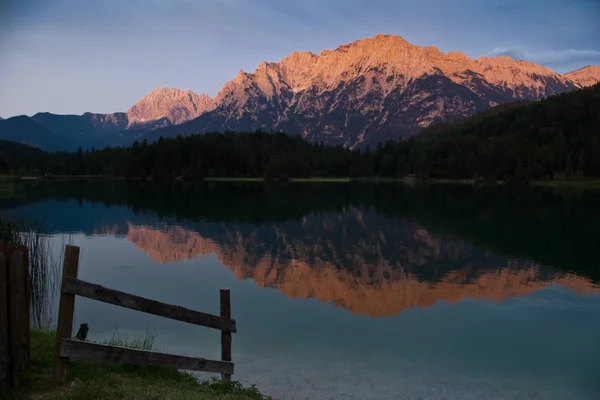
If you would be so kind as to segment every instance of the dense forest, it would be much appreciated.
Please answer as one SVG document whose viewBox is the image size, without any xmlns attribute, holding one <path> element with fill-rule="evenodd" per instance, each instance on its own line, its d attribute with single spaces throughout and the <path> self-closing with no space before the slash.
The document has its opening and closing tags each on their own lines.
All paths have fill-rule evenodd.
<svg viewBox="0 0 600 400">
<path fill-rule="evenodd" d="M 206 177 L 262 177 L 277 179 L 296 177 L 401 177 L 413 173 L 422 178 L 461 178 L 491 181 L 527 181 L 532 180 L 600 178 L 600 97 L 600 83 L 590 88 L 556 96 L 534 103 L 521 103 L 490 110 L 476 116 L 426 129 L 421 135 L 398 142 L 389 142 L 362 151 L 305 142 L 302 138 L 281 133 L 254 132 L 250 133 L 216 133 L 159 140 L 153 143 L 135 142 L 132 147 L 84 151 L 48 153 L 7 142 L 0 143 L 0 173 L 75 175 L 100 175 L 162 179 L 177 178 L 194 180 Z"/>
</svg>

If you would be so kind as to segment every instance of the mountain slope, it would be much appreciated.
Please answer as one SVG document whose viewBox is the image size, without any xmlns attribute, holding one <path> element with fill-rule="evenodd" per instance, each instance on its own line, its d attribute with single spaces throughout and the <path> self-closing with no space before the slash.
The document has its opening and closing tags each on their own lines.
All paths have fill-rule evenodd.
<svg viewBox="0 0 600 400">
<path fill-rule="evenodd" d="M 585 67 L 565 74 L 565 76 L 582 87 L 591 86 L 595 84 L 600 82 L 600 66 L 594 66 L 590 65 Z"/>
<path fill-rule="evenodd" d="M 195 118 L 212 108 L 212 99 L 207 94 L 197 94 L 189 90 L 183 90 L 171 88 L 158 87 L 126 111 L 129 124 L 144 123 L 157 120 L 164 118 L 172 124 L 178 124 Z"/>
<path fill-rule="evenodd" d="M 473 116 L 426 128 L 419 136 L 401 141 L 390 141 L 368 152 L 358 152 L 342 147 L 325 147 L 285 133 L 245 132 L 223 134 L 213 133 L 165 139 L 154 143 L 144 142 L 135 144 L 132 148 L 118 148 L 81 155 L 74 154 L 61 154 L 47 159 L 44 171 L 60 175 L 71 174 L 99 174 L 124 177 L 197 180 L 207 177 L 238 177 L 277 179 L 316 177 L 385 177 L 398 178 L 414 173 L 423 178 L 471 179 L 506 182 L 510 181 L 592 179 L 600 179 L 600 120 L 597 110 L 600 106 L 600 84 L 591 87 L 550 97 L 536 102 L 521 102 L 500 105 Z"/>
<path fill-rule="evenodd" d="M 74 146 L 69 142 L 58 136 L 53 131 L 40 124 L 33 119 L 26 116 L 17 116 L 2 121 L 0 124 L 0 140 L 12 141 L 17 143 L 30 145 L 30 146 L 52 151 L 55 150 L 70 149 Z"/>
<path fill-rule="evenodd" d="M 17 143 L 10 141 L 0 140 L 0 174 L 10 173 L 13 168 L 16 172 L 20 168 L 26 168 L 27 164 L 34 160 L 38 160 L 46 154 L 42 150 L 23 144 Z"/>
<path fill-rule="evenodd" d="M 600 106 L 600 83 L 593 86 L 570 93 L 561 94 L 538 102 L 519 104 L 501 109 L 496 112 L 489 111 L 454 123 L 434 126 L 424 131 L 423 135 L 413 140 L 397 144 L 398 150 L 412 152 L 408 158 L 416 159 L 419 153 L 421 161 L 412 163 L 412 168 L 419 174 L 442 178 L 468 178 L 479 177 L 491 180 L 544 180 L 548 179 L 567 180 L 580 178 L 600 179 L 600 119 L 596 111 Z"/>
<path fill-rule="evenodd" d="M 461 53 L 444 53 L 433 47 L 418 47 L 397 36 L 379 35 L 342 46 L 332 51 L 326 50 L 317 55 L 309 52 L 295 52 L 278 63 L 261 63 L 254 73 L 239 72 L 236 78 L 224 85 L 214 100 L 214 109 L 187 123 L 150 132 L 148 139 L 213 131 L 282 130 L 291 134 L 300 134 L 308 140 L 352 147 L 415 134 L 431 124 L 471 115 L 498 104 L 523 100 L 537 100 L 547 96 L 577 89 L 578 85 L 569 79 L 546 68 L 526 61 L 517 61 L 507 57 L 482 57 L 474 60 Z"/>
<path fill-rule="evenodd" d="M 127 126 L 127 119 L 125 113 L 105 114 L 98 114 L 86 113 L 82 115 L 60 115 L 49 113 L 39 113 L 30 118 L 54 133 L 53 135 L 72 145 L 65 150 L 74 150 L 80 145 L 85 148 L 94 147 L 103 147 L 108 145 L 114 143 Z"/>
<path fill-rule="evenodd" d="M 111 114 L 85 113 L 81 115 L 59 115 L 45 112 L 36 114 L 32 117 L 22 116 L 11 118 L 11 122 L 0 119 L 0 134 L 4 132 L 1 138 L 18 142 L 23 139 L 29 144 L 41 147 L 47 150 L 75 150 L 79 145 L 84 148 L 113 146 L 130 144 L 144 133 L 159 128 L 182 122 L 196 117 L 211 107 L 212 99 L 206 95 L 198 95 L 190 91 L 184 91 L 177 89 L 157 88 L 129 109 L 127 113 L 119 112 Z M 52 143 L 51 137 L 56 139 L 56 144 Z"/>
</svg>

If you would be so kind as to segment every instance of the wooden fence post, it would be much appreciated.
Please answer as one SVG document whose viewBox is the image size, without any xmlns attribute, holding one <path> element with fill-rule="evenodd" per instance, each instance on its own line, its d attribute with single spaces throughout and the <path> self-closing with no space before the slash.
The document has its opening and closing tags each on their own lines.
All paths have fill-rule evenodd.
<svg viewBox="0 0 600 400">
<path fill-rule="evenodd" d="M 0 397 L 8 395 L 10 384 L 10 363 L 9 344 L 8 321 L 8 293 L 6 259 L 4 254 L 0 253 Z"/>
<path fill-rule="evenodd" d="M 10 263 L 7 267 L 8 271 L 8 301 L 9 341 L 11 364 L 11 379 L 13 386 L 17 384 L 20 378 L 21 374 L 27 370 L 29 365 L 29 319 L 30 315 L 29 310 L 29 265 L 25 264 L 28 259 L 26 255 L 27 250 L 22 248 L 14 248 L 10 258 Z"/>
<path fill-rule="evenodd" d="M 230 331 L 221 330 L 221 357 L 222 361 L 232 362 L 232 350 L 231 346 L 232 342 L 232 335 Z M 231 313 L 230 288 L 221 288 L 220 291 L 220 317 L 230 319 L 231 317 Z M 231 374 L 221 374 L 222 380 L 227 382 L 231 382 Z"/>
<path fill-rule="evenodd" d="M 67 372 L 69 357 L 61 357 L 60 353 L 61 339 L 70 339 L 72 335 L 75 299 L 75 295 L 65 292 L 64 288 L 68 277 L 77 278 L 78 273 L 79 257 L 80 249 L 76 246 L 67 245 L 65 248 L 61 292 L 56 337 L 56 349 L 54 367 L 54 378 L 57 384 L 65 382 L 67 376 Z"/>
<path fill-rule="evenodd" d="M 27 350 L 26 357 L 26 362 L 25 371 L 29 369 L 30 361 L 30 341 L 31 335 L 30 331 L 31 327 L 31 299 L 30 276 L 29 251 L 27 247 L 23 247 L 23 263 L 25 276 L 24 281 L 24 288 L 25 292 L 26 305 L 23 310 L 24 314 L 24 321 L 23 321 L 26 333 L 24 346 L 25 345 Z"/>
</svg>

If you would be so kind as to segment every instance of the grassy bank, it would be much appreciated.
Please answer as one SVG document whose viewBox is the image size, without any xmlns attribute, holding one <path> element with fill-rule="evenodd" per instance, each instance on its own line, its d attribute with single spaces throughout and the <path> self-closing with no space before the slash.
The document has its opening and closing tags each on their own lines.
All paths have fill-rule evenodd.
<svg viewBox="0 0 600 400">
<path fill-rule="evenodd" d="M 208 182 L 265 182 L 265 178 L 259 177 L 205 177 L 201 180 Z"/>
<path fill-rule="evenodd" d="M 123 177 L 100 175 L 0 175 L 0 181 L 28 180 L 85 180 L 100 179 L 98 180 L 107 179 L 127 179 Z M 140 178 L 131 178 L 134 179 L 142 179 Z"/>
<path fill-rule="evenodd" d="M 556 188 L 580 188 L 584 189 L 588 188 L 593 189 L 600 189 L 600 180 L 547 180 L 545 181 L 530 181 L 527 185 L 534 186 Z M 429 179 L 423 182 L 430 184 L 448 184 L 471 185 L 475 185 L 476 181 L 472 179 Z M 505 182 L 498 182 L 496 183 L 485 183 L 485 185 L 501 185 Z"/>
<path fill-rule="evenodd" d="M 457 184 L 470 185 L 474 185 L 476 180 L 472 179 L 429 179 L 425 182 L 432 184 Z"/>
<path fill-rule="evenodd" d="M 352 179 L 350 178 L 338 177 L 313 177 L 311 178 L 291 178 L 290 177 L 289 182 L 300 182 L 298 183 L 306 182 L 329 183 L 343 183 L 352 181 Z"/>
<path fill-rule="evenodd" d="M 265 182 L 268 180 L 263 177 L 204 177 L 201 181 L 210 182 Z M 294 178 L 284 179 L 285 182 L 314 182 L 325 183 L 329 182 L 333 183 L 342 182 L 349 182 L 352 180 L 349 178 L 337 177 L 311 177 L 309 178 Z M 274 181 L 278 181 L 278 179 L 274 179 Z"/>
<path fill-rule="evenodd" d="M 531 185 L 538 186 L 556 188 L 581 188 L 600 189 L 600 180 L 566 180 L 562 181 L 558 180 L 554 180 L 550 181 L 535 181 L 531 183 Z"/>
<path fill-rule="evenodd" d="M 468 179 L 430 178 L 420 181 L 408 181 L 402 177 L 315 177 L 293 178 L 276 178 L 269 180 L 264 177 L 222 177 L 215 176 L 188 180 L 181 178 L 168 178 L 163 181 L 206 182 L 250 182 L 263 183 L 269 181 L 277 183 L 285 182 L 288 183 L 348 183 L 352 182 L 373 183 L 411 183 L 446 184 L 473 185 L 477 183 L 475 179 Z M 0 175 L 0 183 L 5 182 L 24 180 L 45 180 L 50 181 L 55 180 L 59 181 L 104 180 L 133 180 L 140 181 L 153 180 L 140 177 L 127 177 L 95 175 L 55 175 L 33 176 L 20 176 Z M 534 186 L 577 188 L 600 188 L 600 180 L 546 180 L 544 181 L 531 181 L 527 184 Z M 12 189 L 5 184 L 0 186 L 0 195 L 8 195 Z M 496 183 L 484 183 L 488 185 L 504 184 L 500 181 Z"/>
<path fill-rule="evenodd" d="M 255 388 L 244 388 L 238 383 L 223 383 L 219 381 L 200 382 L 191 375 L 176 370 L 172 368 L 149 366 L 134 366 L 110 363 L 101 363 L 83 360 L 70 360 L 68 383 L 60 387 L 56 387 L 52 378 L 52 371 L 55 347 L 55 333 L 47 331 L 33 330 L 31 336 L 31 366 L 19 388 L 15 389 L 9 398 L 16 400 L 24 399 L 51 400 L 63 399 L 68 400 L 113 400 L 117 399 L 140 400 L 164 399 L 181 400 L 267 400 Z M 153 340 L 139 339 L 132 341 L 117 337 L 108 343 L 111 344 L 149 350 Z"/>
</svg>

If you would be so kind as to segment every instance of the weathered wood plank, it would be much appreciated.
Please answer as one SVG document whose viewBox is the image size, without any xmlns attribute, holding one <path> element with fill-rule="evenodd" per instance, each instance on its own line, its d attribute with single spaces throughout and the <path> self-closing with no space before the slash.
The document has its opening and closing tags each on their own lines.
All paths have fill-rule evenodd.
<svg viewBox="0 0 600 400">
<path fill-rule="evenodd" d="M 231 332 L 226 331 L 222 330 L 221 333 L 221 359 L 226 362 L 232 362 L 232 350 L 231 346 L 232 340 L 232 336 Z M 230 288 L 221 288 L 220 291 L 220 314 L 222 318 L 231 319 L 231 313 Z M 227 382 L 231 381 L 231 374 L 223 373 L 222 376 L 222 380 Z"/>
<path fill-rule="evenodd" d="M 89 360 L 113 362 L 140 365 L 158 365 L 175 367 L 179 369 L 220 373 L 233 374 L 234 366 L 231 362 L 216 361 L 199 358 L 167 354 L 93 343 L 69 339 L 63 339 L 61 342 L 60 353 L 62 357 L 73 358 L 84 358 Z"/>
<path fill-rule="evenodd" d="M 8 298 L 7 275 L 6 259 L 4 254 L 0 252 L 0 397 L 7 396 L 10 388 L 10 355 L 9 351 L 8 310 Z"/>
<path fill-rule="evenodd" d="M 28 345 L 29 329 L 29 296 L 27 278 L 28 280 L 28 266 L 23 265 L 26 260 L 24 253 L 26 251 L 19 247 L 18 249 L 14 249 L 10 257 L 10 264 L 7 266 L 8 270 L 8 300 L 9 350 L 11 361 L 11 379 L 13 386 L 18 383 L 22 374 L 27 370 L 29 363 L 29 350 Z"/>
<path fill-rule="evenodd" d="M 24 345 L 26 350 L 25 369 L 24 371 L 28 370 L 30 365 L 30 341 L 31 333 L 30 335 L 31 323 L 31 305 L 30 278 L 29 251 L 27 247 L 23 247 L 23 258 L 25 289 L 25 294 L 26 304 L 23 309 L 23 315 L 25 331 L 26 333 L 24 337 L 25 339 Z"/>
<path fill-rule="evenodd" d="M 153 300 L 107 288 L 77 279 L 68 277 L 64 289 L 68 293 L 127 308 L 151 314 L 203 326 L 231 332 L 236 332 L 236 324 L 234 320 L 192 310 L 179 306 L 163 303 Z"/>
<path fill-rule="evenodd" d="M 56 347 L 54 369 L 54 377 L 57 384 L 61 384 L 66 380 L 69 358 L 61 355 L 61 340 L 71 338 L 73 327 L 73 320 L 75 301 L 75 295 L 65 290 L 67 278 L 76 278 L 78 273 L 78 269 L 80 249 L 76 246 L 66 245 L 65 250 L 63 267 L 62 286 L 60 300 L 56 339 Z"/>
</svg>

